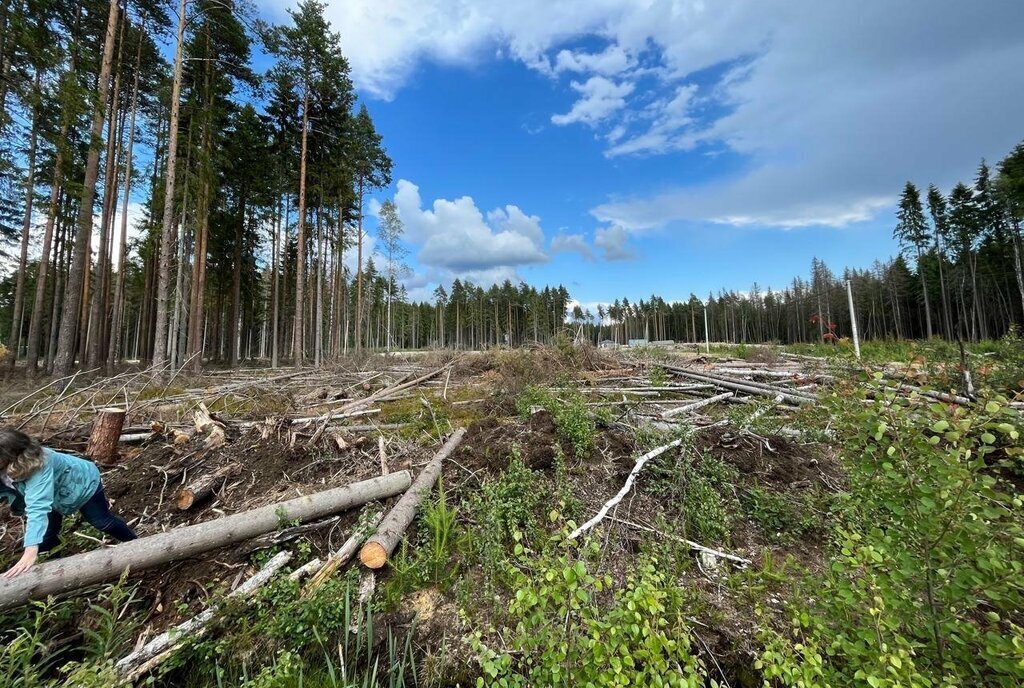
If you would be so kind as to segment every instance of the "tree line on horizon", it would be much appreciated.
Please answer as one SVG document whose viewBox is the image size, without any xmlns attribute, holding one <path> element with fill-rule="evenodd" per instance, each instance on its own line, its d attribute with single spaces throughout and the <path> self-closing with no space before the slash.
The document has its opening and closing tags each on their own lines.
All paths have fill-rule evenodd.
<svg viewBox="0 0 1024 688">
<path fill-rule="evenodd" d="M 995 175 L 983 159 L 971 184 L 959 182 L 946 194 L 932 184 L 924 193 L 908 180 L 899 199 L 894 235 L 902 249 L 900 254 L 888 261 L 877 260 L 870 269 L 845 269 L 839 277 L 817 258 L 812 261 L 809 280 L 798 276 L 786 288 L 762 290 L 756 283 L 748 292 L 722 291 L 702 299 L 693 293 L 687 301 L 668 302 L 657 296 L 632 302 L 624 297 L 592 311 L 575 306 L 570 321 L 594 341 L 626 342 L 635 339 L 705 342 L 704 313 L 706 306 L 710 341 L 746 343 L 766 342 L 805 343 L 851 336 L 851 323 L 846 284 L 850 282 L 860 337 L 867 339 L 913 339 L 939 336 L 951 340 L 974 341 L 1000 337 L 1024 322 L 1024 279 L 1021 226 L 1024 221 L 1024 143 L 1020 143 L 998 164 Z"/>
<path fill-rule="evenodd" d="M 253 361 L 317 365 L 358 349 L 449 347 L 462 349 L 551 342 L 563 334 L 624 342 L 632 338 L 703 341 L 706 305 L 711 340 L 805 342 L 850 334 L 844 282 L 850 279 L 863 338 L 943 337 L 973 340 L 1000 336 L 1024 319 L 1020 226 L 1024 212 L 1024 143 L 991 170 L 982 162 L 972 183 L 922 191 L 909 182 L 901 195 L 895 233 L 905 250 L 893 259 L 838 275 L 815 259 L 809 279 L 799 277 L 783 289 L 727 291 L 677 302 L 621 299 L 590 312 L 574 306 L 565 286 L 477 285 L 464 279 L 436 288 L 432 299 L 411 300 L 402 282 L 405 271 L 402 218 L 388 201 L 378 210 L 376 253 L 364 252 L 366 196 L 390 185 L 392 164 L 367 108 L 358 102 L 339 39 L 318 0 L 301 1 L 282 27 L 263 24 L 244 0 L 0 0 L 0 248 L 16 268 L 0 281 L 0 339 L 6 346 L 8 371 L 20 363 L 28 374 L 105 369 L 136 361 L 174 368 Z M 129 234 L 128 212 L 141 197 L 141 216 Z"/>
</svg>

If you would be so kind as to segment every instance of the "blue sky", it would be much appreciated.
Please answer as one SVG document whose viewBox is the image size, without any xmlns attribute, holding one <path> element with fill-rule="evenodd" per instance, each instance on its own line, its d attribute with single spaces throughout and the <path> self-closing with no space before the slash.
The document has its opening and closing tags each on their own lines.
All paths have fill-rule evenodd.
<svg viewBox="0 0 1024 688">
<path fill-rule="evenodd" d="M 471 0 L 328 0 L 328 15 L 341 35 L 358 90 L 369 106 L 395 164 L 394 184 L 377 198 L 394 198 L 407 229 L 412 272 L 407 284 L 413 297 L 425 297 L 438 284 L 460 276 L 484 283 L 507 278 L 539 284 L 563 283 L 584 304 L 656 294 L 682 300 L 691 293 L 785 285 L 796 275 L 806 275 L 812 256 L 823 258 L 834 268 L 866 266 L 895 254 L 893 203 L 905 180 L 945 187 L 972 175 L 982 155 L 996 161 L 1024 136 L 1024 4 L 1013 0 L 972 3 L 937 1 L 834 3 L 758 0 L 713 3 L 701 1 L 523 0 L 513 4 Z M 263 16 L 282 22 L 286 3 L 276 0 L 260 5 Z"/>
</svg>

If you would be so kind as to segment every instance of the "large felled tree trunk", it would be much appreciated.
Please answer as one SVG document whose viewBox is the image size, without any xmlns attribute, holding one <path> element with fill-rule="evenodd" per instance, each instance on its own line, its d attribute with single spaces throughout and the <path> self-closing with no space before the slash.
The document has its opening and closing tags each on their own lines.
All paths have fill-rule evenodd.
<svg viewBox="0 0 1024 688">
<path fill-rule="evenodd" d="M 75 364 L 78 330 L 89 252 L 102 132 L 113 60 L 113 52 L 119 13 L 118 0 L 110 0 L 106 32 L 96 100 L 90 133 L 90 144 L 87 156 L 74 245 L 70 270 L 66 284 L 54 368 L 56 374 L 62 376 L 68 375 Z"/>
<path fill-rule="evenodd" d="M 186 0 L 180 0 L 178 11 L 178 23 L 171 100 L 164 201 L 161 229 L 157 289 L 157 299 L 152 362 L 158 368 L 163 366 L 167 359 L 167 333 L 169 321 L 170 283 L 170 270 L 175 236 L 174 213 L 175 180 L 177 156 L 178 130 L 185 28 L 186 24 Z"/>
<path fill-rule="evenodd" d="M 138 539 L 129 543 L 45 562 L 12 579 L 0 579 L 0 610 L 15 607 L 28 601 L 114 579 L 128 570 L 135 571 L 186 558 L 274 531 L 282 522 L 295 521 L 305 522 L 357 507 L 371 501 L 388 498 L 404 492 L 411 485 L 411 477 L 406 470 L 317 493 Z"/>
<path fill-rule="evenodd" d="M 386 516 L 375 534 L 367 540 L 359 552 L 360 561 L 369 568 L 374 569 L 382 568 L 387 562 L 388 558 L 415 517 L 420 506 L 440 476 L 443 462 L 461 442 L 466 431 L 465 428 L 459 428 L 432 458 L 417 477 L 412 485 L 395 506 Z"/>
</svg>

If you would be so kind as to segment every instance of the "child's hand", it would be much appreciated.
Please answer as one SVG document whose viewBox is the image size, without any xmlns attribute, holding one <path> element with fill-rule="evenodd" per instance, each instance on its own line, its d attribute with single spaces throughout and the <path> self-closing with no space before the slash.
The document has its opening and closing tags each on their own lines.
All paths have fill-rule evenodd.
<svg viewBox="0 0 1024 688">
<path fill-rule="evenodd" d="M 2 575 L 6 579 L 10 579 L 19 575 L 30 568 L 35 564 L 38 554 L 38 546 L 26 547 L 20 560 L 6 572 Z"/>
</svg>

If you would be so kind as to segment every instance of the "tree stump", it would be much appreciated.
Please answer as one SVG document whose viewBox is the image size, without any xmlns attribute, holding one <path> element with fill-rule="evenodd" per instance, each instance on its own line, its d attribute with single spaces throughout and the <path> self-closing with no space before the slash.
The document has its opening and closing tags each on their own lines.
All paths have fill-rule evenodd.
<svg viewBox="0 0 1024 688">
<path fill-rule="evenodd" d="M 89 440 L 85 452 L 88 457 L 97 463 L 104 465 L 111 465 L 116 463 L 119 456 L 118 449 L 118 442 L 123 429 L 126 411 L 121 408 L 110 407 L 99 410 L 93 424 Z"/>
<path fill-rule="evenodd" d="M 176 497 L 176 505 L 179 510 L 188 510 L 195 504 L 212 495 L 226 480 L 239 474 L 241 470 L 241 465 L 237 463 L 230 463 L 212 472 L 198 476 L 179 491 Z"/>
</svg>

